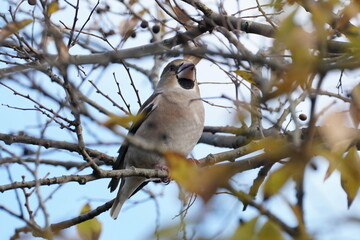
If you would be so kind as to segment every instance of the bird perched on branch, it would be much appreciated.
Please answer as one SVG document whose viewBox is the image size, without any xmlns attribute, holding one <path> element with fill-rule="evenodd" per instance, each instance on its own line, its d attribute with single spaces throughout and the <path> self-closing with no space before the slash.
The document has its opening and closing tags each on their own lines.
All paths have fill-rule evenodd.
<svg viewBox="0 0 360 240">
<path fill-rule="evenodd" d="M 202 133 L 204 124 L 204 109 L 200 94 L 196 76 L 195 64 L 187 60 L 179 59 L 171 62 L 164 68 L 157 86 L 153 94 L 144 102 L 139 111 L 139 118 L 132 125 L 129 131 L 130 134 L 180 154 L 186 157 L 192 150 L 198 141 Z M 146 151 L 130 144 L 125 141 L 119 149 L 119 154 L 116 161 L 113 166 L 113 170 L 131 168 L 143 168 L 152 169 L 156 168 L 167 169 L 164 157 L 157 153 Z M 134 176 L 135 177 L 113 178 L 109 184 L 110 192 L 115 191 L 121 179 L 120 187 L 110 212 L 111 217 L 116 219 L 125 201 L 143 187 L 150 180 L 144 177 Z"/>
<path fill-rule="evenodd" d="M 359 128 L 358 127 L 360 123 L 360 84 L 357 84 L 353 89 L 351 93 L 350 111 L 350 115 L 354 123 L 355 128 Z"/>
</svg>

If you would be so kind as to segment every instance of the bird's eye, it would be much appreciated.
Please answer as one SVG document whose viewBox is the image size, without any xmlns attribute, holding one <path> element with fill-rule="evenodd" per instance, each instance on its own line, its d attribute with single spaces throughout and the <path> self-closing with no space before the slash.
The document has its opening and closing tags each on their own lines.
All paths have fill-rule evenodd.
<svg viewBox="0 0 360 240">
<path fill-rule="evenodd" d="M 171 71 L 175 71 L 176 70 L 176 66 L 172 64 L 172 65 L 169 66 L 169 70 Z"/>
</svg>

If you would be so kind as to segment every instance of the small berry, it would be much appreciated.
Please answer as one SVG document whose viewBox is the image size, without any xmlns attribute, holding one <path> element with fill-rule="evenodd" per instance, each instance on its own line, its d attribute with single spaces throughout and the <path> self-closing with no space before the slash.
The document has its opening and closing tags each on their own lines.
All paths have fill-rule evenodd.
<svg viewBox="0 0 360 240">
<path fill-rule="evenodd" d="M 38 1 L 34 0 L 28 0 L 28 4 L 31 5 L 36 5 L 36 2 Z"/>
<path fill-rule="evenodd" d="M 299 114 L 299 118 L 302 122 L 303 121 L 307 120 L 307 115 L 302 113 L 303 114 Z"/>
<path fill-rule="evenodd" d="M 158 25 L 154 25 L 152 28 L 153 33 L 155 33 L 155 34 L 159 33 L 160 29 L 160 26 Z"/>
<path fill-rule="evenodd" d="M 143 20 L 140 25 L 141 28 L 147 28 L 148 26 L 148 22 L 145 20 Z"/>
</svg>

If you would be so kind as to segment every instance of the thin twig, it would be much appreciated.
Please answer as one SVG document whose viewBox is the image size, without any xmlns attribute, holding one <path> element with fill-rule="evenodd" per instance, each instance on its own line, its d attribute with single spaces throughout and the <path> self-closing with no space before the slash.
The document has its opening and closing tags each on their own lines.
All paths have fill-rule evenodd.
<svg viewBox="0 0 360 240">
<path fill-rule="evenodd" d="M 90 13 L 87 19 L 80 29 L 78 33 L 73 42 L 74 43 L 76 42 L 79 37 L 80 33 L 81 33 L 85 26 L 89 21 L 93 13 L 99 4 L 100 2 L 100 0 L 98 0 L 95 6 Z"/>
<path fill-rule="evenodd" d="M 257 209 L 261 214 L 266 216 L 281 227 L 282 231 L 283 230 L 291 236 L 295 238 L 299 233 L 299 229 L 296 227 L 291 227 L 279 218 L 273 214 L 263 206 L 262 205 L 255 202 L 250 196 L 245 193 L 241 191 L 236 191 L 236 190 L 229 186 L 226 188 L 235 196 L 241 201 Z"/>
<path fill-rule="evenodd" d="M 123 62 L 122 64 L 127 72 L 128 75 L 130 80 L 131 85 L 135 93 L 139 107 L 141 107 L 142 104 L 140 98 L 139 94 L 139 90 L 137 89 L 135 85 L 131 74 L 130 71 L 129 67 Z"/>
<path fill-rule="evenodd" d="M 119 82 L 118 82 L 115 74 L 113 71 L 113 74 L 114 80 L 117 86 L 118 92 L 118 93 L 120 96 L 123 102 L 127 108 L 128 109 L 128 113 L 127 113 L 128 115 L 133 113 L 131 113 L 130 105 L 126 100 L 123 95 L 121 90 Z"/>
<path fill-rule="evenodd" d="M 89 80 L 90 84 L 96 89 L 96 92 L 100 94 L 112 103 L 113 105 L 114 106 L 118 108 L 126 114 L 129 115 L 130 113 L 125 109 L 119 105 L 107 95 L 102 92 L 96 85 L 92 80 Z"/>
<path fill-rule="evenodd" d="M 71 29 L 69 38 L 67 48 L 68 46 L 68 50 L 71 47 L 72 43 L 73 36 L 76 24 L 77 20 L 78 22 L 78 18 L 79 2 L 81 1 L 77 0 L 77 2 L 75 8 L 75 15 L 74 17 L 72 29 Z"/>
</svg>

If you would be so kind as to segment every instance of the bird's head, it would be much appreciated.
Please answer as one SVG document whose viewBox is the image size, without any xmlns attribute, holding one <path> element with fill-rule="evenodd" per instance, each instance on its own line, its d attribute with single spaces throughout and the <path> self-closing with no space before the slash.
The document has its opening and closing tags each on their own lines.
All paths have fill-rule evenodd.
<svg viewBox="0 0 360 240">
<path fill-rule="evenodd" d="M 169 63 L 164 69 L 161 75 L 160 80 L 158 84 L 157 89 L 166 89 L 171 88 L 178 87 L 182 88 L 186 90 L 196 89 L 198 88 L 196 80 L 196 71 L 195 64 L 189 61 L 182 59 L 178 59 Z"/>
</svg>

